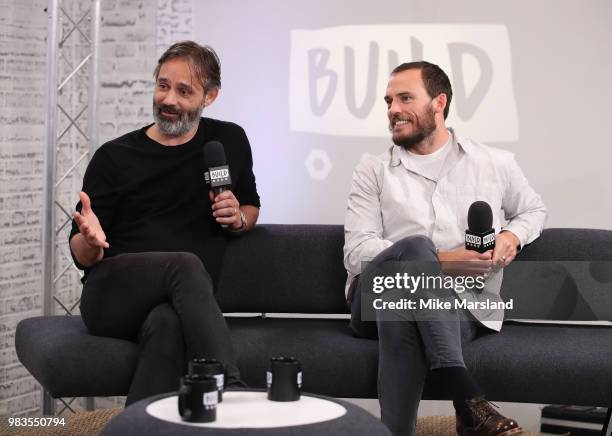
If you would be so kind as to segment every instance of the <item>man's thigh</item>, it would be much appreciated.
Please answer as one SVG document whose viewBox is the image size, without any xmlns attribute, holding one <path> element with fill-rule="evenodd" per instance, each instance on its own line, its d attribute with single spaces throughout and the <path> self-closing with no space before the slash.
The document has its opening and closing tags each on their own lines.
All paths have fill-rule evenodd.
<svg viewBox="0 0 612 436">
<path fill-rule="evenodd" d="M 105 259 L 95 266 L 90 272 L 84 285 L 81 301 L 81 312 L 84 322 L 92 333 L 101 335 L 131 339 L 135 338 L 144 320 L 155 306 L 169 301 L 168 292 L 172 275 L 176 273 L 176 264 L 187 263 L 195 266 L 199 260 L 196 256 L 190 253 L 163 252 L 123 253 L 122 254 Z"/>
</svg>

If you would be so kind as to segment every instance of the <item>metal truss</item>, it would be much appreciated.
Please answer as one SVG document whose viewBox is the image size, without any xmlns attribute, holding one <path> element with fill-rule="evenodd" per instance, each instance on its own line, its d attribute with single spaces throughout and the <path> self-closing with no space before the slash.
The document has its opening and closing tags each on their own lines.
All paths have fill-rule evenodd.
<svg viewBox="0 0 612 436">
<path fill-rule="evenodd" d="M 80 300 L 80 279 L 82 275 L 73 262 L 68 245 L 68 236 L 71 229 L 72 210 L 77 201 L 85 168 L 98 143 L 97 120 L 98 58 L 100 19 L 100 0 L 48 0 L 46 107 L 46 116 L 44 154 L 43 255 L 43 287 L 44 315 L 60 314 L 71 315 L 76 313 Z M 55 415 L 58 400 L 63 406 L 60 415 L 66 411 L 74 412 L 72 405 L 75 399 L 54 399 L 45 391 L 43 395 L 43 415 Z M 94 407 L 93 398 L 87 398 L 85 407 L 91 411 Z"/>
</svg>

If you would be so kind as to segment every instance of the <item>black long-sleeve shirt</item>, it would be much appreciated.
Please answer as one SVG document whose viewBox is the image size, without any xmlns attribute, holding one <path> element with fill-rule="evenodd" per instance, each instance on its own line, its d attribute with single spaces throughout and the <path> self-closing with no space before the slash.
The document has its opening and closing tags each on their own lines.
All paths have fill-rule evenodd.
<svg viewBox="0 0 612 436">
<path fill-rule="evenodd" d="M 145 133 L 150 125 L 108 142 L 99 148 L 93 156 L 84 176 L 83 191 L 90 196 L 93 211 L 97 216 L 107 237 L 110 247 L 104 251 L 104 258 L 124 253 L 159 251 L 185 251 L 197 254 L 216 283 L 222 264 L 227 235 L 213 217 L 209 195 L 209 189 L 204 180 L 203 145 L 209 141 L 214 140 L 223 143 L 232 180 L 232 191 L 241 205 L 261 206 L 252 169 L 252 153 L 244 130 L 236 124 L 207 118 L 201 118 L 197 133 L 189 142 L 176 146 L 165 146 L 149 138 Z M 70 239 L 80 231 L 73 220 Z M 82 206 L 79 201 L 75 209 L 81 211 Z M 86 276 L 89 269 L 77 264 L 80 268 L 86 270 Z"/>
</svg>

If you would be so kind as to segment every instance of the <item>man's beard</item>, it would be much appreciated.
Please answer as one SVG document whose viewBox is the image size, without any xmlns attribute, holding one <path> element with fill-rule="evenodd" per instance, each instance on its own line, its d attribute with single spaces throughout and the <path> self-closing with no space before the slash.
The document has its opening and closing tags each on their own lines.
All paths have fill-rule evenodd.
<svg viewBox="0 0 612 436">
<path fill-rule="evenodd" d="M 411 119 L 407 121 L 413 124 L 413 133 L 404 136 L 394 135 L 392 137 L 393 143 L 407 150 L 409 150 L 418 144 L 421 143 L 432 135 L 436 128 L 434 113 L 431 107 L 428 107 L 423 116 L 418 119 L 411 118 Z M 393 132 L 393 122 L 391 122 L 389 126 L 390 131 Z"/>
<path fill-rule="evenodd" d="M 160 132 L 169 136 L 180 136 L 185 134 L 198 125 L 204 107 L 203 103 L 197 108 L 192 111 L 182 111 L 174 106 L 162 105 L 157 105 L 155 101 L 153 101 L 153 114 L 156 125 Z M 178 115 L 177 119 L 169 119 L 164 117 L 160 112 L 164 112 Z"/>
</svg>

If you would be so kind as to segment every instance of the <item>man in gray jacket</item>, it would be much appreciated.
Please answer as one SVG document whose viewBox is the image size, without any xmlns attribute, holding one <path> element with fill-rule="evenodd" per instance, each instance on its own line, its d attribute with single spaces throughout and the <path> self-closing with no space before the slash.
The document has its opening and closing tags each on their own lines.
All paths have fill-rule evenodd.
<svg viewBox="0 0 612 436">
<path fill-rule="evenodd" d="M 484 393 L 465 367 L 461 344 L 500 330 L 503 322 L 503 304 L 499 296 L 503 268 L 512 262 L 520 248 L 536 239 L 542 231 L 546 217 L 546 209 L 541 199 L 530 186 L 510 152 L 489 147 L 463 137 L 445 125 L 453 91 L 448 76 L 437 66 L 424 61 L 401 64 L 391 74 L 385 95 L 389 125 L 394 145 L 379 156 L 365 156 L 354 170 L 345 223 L 344 263 L 348 272 L 347 299 L 351 307 L 351 326 L 357 335 L 379 339 L 379 396 L 383 422 L 396 434 L 413 434 L 415 427 L 417 410 L 426 376 L 447 390 L 453 399 L 457 415 L 457 432 L 466 435 L 509 435 L 523 432 L 516 422 L 499 414 L 484 398 Z M 362 311 L 362 296 L 360 279 L 368 275 L 368 268 L 376 268 L 387 262 L 409 263 L 414 261 L 435 263 L 446 275 L 479 277 L 486 285 L 478 292 L 465 292 L 467 298 L 483 303 L 454 311 L 418 310 L 376 311 L 370 322 Z M 468 207 L 477 200 L 486 201 L 493 209 L 493 227 L 498 230 L 494 249 L 482 253 L 464 249 L 464 241 Z M 503 209 L 505 222 L 503 229 L 500 213 Z M 362 271 L 364 261 L 368 266 Z"/>
</svg>

